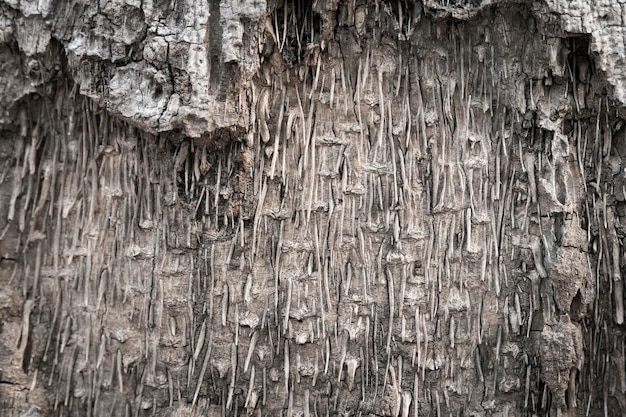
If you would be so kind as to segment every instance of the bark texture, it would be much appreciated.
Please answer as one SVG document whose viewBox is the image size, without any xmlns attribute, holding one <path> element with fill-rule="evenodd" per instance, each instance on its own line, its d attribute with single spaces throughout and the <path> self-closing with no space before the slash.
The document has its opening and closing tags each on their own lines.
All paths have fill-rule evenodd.
<svg viewBox="0 0 626 417">
<path fill-rule="evenodd" d="M 626 141 L 625 4 L 620 1 L 370 0 L 194 1 L 90 1 L 2 0 L 0 12 L 0 414 L 14 416 L 343 416 L 626 416 L 626 380 L 623 275 L 626 204 Z"/>
</svg>

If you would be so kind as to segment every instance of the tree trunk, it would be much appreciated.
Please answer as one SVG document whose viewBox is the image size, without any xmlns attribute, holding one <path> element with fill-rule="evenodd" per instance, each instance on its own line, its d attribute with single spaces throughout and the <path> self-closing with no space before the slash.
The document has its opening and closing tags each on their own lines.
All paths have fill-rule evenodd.
<svg viewBox="0 0 626 417">
<path fill-rule="evenodd" d="M 626 416 L 626 379 L 622 267 L 626 209 L 626 85 L 623 10 L 620 2 L 401 0 L 153 1 L 0 1 L 0 339 L 0 414 L 12 416 L 361 416 Z"/>
</svg>

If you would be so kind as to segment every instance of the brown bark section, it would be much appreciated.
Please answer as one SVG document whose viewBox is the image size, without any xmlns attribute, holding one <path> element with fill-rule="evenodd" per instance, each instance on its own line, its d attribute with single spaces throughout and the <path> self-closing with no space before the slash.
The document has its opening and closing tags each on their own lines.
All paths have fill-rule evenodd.
<svg viewBox="0 0 626 417">
<path fill-rule="evenodd" d="M 231 113 L 213 124 L 192 113 L 198 88 L 184 58 L 177 68 L 171 44 L 162 63 L 170 96 L 154 126 L 148 109 L 135 119 L 127 114 L 124 105 L 153 103 L 133 96 L 118 106 L 111 99 L 116 77 L 102 80 L 106 88 L 86 95 L 62 38 L 28 50 L 5 44 L 0 51 L 5 57 L 31 57 L 30 61 L 4 60 L 4 68 L 12 68 L 22 89 L 6 101 L 0 151 L 0 321 L 0 402 L 9 415 L 236 415 L 240 414 L 433 416 L 620 415 L 626 412 L 623 317 L 622 244 L 625 209 L 623 108 L 613 100 L 585 37 L 566 36 L 540 6 L 516 5 L 469 8 L 403 2 L 289 3 L 274 4 L 259 33 L 242 34 L 243 46 L 260 39 L 254 64 L 224 62 L 228 44 L 207 39 L 209 97 Z M 146 39 L 128 39 L 144 52 L 143 61 L 124 62 L 116 78 L 145 64 L 147 42 L 159 43 L 146 28 Z M 188 95 L 186 116 L 167 115 L 172 95 Z M 212 3 L 207 21 L 227 21 L 224 4 Z M 27 72 L 44 56 L 54 71 Z M 106 73 L 91 66 L 84 77 Z M 157 88 L 141 83 L 139 93 Z M 469 20 L 455 20 L 464 9 Z"/>
</svg>

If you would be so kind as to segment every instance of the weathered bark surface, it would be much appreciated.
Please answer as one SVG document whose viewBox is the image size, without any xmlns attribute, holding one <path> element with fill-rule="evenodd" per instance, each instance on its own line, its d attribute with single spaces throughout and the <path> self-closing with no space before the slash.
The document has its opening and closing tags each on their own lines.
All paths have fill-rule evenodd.
<svg viewBox="0 0 626 417">
<path fill-rule="evenodd" d="M 626 378 L 622 271 L 626 183 L 624 4 L 617 1 L 316 1 L 49 1 L 3 0 L 0 11 L 0 415 L 172 416 L 231 415 L 528 416 L 626 415 Z"/>
</svg>

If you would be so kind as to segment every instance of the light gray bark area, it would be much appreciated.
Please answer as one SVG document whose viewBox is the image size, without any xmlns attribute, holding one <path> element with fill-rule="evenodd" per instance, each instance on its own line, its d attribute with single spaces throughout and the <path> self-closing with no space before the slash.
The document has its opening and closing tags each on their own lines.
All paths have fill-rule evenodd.
<svg viewBox="0 0 626 417">
<path fill-rule="evenodd" d="M 306 417 L 327 415 L 426 416 L 602 416 L 626 414 L 622 267 L 626 212 L 624 26 L 621 2 L 397 1 L 159 1 L 5 1 L 0 4 L 0 408 L 15 416 L 118 416 L 281 415 Z"/>
<path fill-rule="evenodd" d="M 2 3 L 5 42 L 17 46 L 30 65 L 37 65 L 36 73 L 26 72 L 30 79 L 7 87 L 9 94 L 3 102 L 3 121 L 10 119 L 9 109 L 16 99 L 31 91 L 33 82 L 38 84 L 58 70 L 43 53 L 51 42 L 61 42 L 68 74 L 83 96 L 91 98 L 108 111 L 132 121 L 146 131 L 158 132 L 177 130 L 195 138 L 224 126 L 249 124 L 244 116 L 247 112 L 236 109 L 232 104 L 239 99 L 237 95 L 249 88 L 248 82 L 259 66 L 258 46 L 267 11 L 265 1 L 188 1 L 7 1 Z"/>
</svg>

